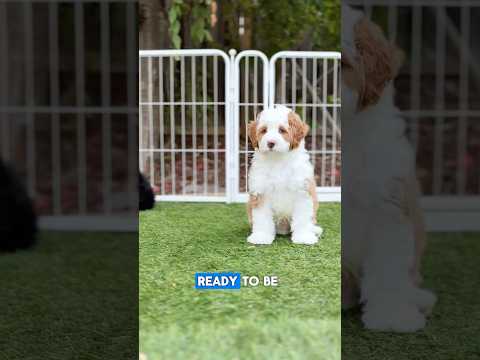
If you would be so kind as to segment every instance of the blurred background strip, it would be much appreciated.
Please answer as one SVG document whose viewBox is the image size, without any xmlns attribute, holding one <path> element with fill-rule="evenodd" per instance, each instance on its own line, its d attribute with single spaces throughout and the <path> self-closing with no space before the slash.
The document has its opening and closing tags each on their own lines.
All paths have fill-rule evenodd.
<svg viewBox="0 0 480 360">
<path fill-rule="evenodd" d="M 138 162 L 135 153 L 137 149 L 137 118 L 138 110 L 136 90 L 136 61 L 135 54 L 137 47 L 136 1 L 96 1 L 67 0 L 46 2 L 34 1 L 0 1 L 1 31 L 0 46 L 3 55 L 0 61 L 0 72 L 2 76 L 0 111 L 0 152 L 2 159 L 11 164 L 25 181 L 40 218 L 41 227 L 53 229 L 136 230 Z"/>
</svg>

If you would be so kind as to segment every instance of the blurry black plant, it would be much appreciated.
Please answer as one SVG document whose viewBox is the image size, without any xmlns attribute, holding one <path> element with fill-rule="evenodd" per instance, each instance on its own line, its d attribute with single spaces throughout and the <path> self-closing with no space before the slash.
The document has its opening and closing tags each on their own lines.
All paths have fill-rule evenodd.
<svg viewBox="0 0 480 360">
<path fill-rule="evenodd" d="M 20 179 L 9 166 L 0 161 L 0 252 L 12 252 L 18 249 L 27 249 L 34 245 L 36 241 L 37 225 L 37 219 L 32 201 L 28 195 L 26 190 Z"/>
<path fill-rule="evenodd" d="M 139 172 L 139 211 L 151 209 L 154 207 L 155 199 L 154 192 L 150 184 L 146 178 Z"/>
</svg>

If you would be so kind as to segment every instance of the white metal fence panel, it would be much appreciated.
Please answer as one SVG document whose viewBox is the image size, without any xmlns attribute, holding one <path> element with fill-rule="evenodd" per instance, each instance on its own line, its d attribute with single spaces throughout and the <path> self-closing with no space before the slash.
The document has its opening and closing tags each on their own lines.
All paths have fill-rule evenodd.
<svg viewBox="0 0 480 360">
<path fill-rule="evenodd" d="M 230 124 L 228 120 L 229 107 L 228 98 L 230 75 L 230 59 L 223 51 L 213 50 L 168 50 L 140 51 L 139 68 L 140 87 L 139 92 L 139 160 L 140 168 L 158 190 L 157 200 L 186 201 L 227 201 L 226 172 L 230 163 L 225 150 L 230 147 Z"/>
<path fill-rule="evenodd" d="M 232 198 L 233 201 L 242 201 L 246 199 L 246 194 L 248 191 L 248 184 L 247 179 L 250 160 L 253 155 L 254 151 L 249 141 L 247 127 L 249 122 L 255 119 L 256 115 L 268 105 L 268 95 L 269 77 L 268 68 L 269 64 L 266 55 L 259 51 L 251 50 L 247 50 L 239 53 L 234 60 L 234 81 L 232 85 L 235 87 L 235 95 L 233 108 L 234 135 L 234 147 L 232 155 L 234 159 L 233 182 L 233 188 L 234 194 Z M 234 52 L 230 54 L 234 56 Z"/>
<path fill-rule="evenodd" d="M 229 57 L 220 50 L 200 49 L 195 50 L 166 50 L 140 51 L 139 68 L 139 158 L 140 170 L 145 173 L 158 192 L 157 200 L 184 201 L 245 201 L 247 197 L 247 179 L 249 163 L 253 150 L 249 143 L 247 128 L 248 122 L 254 119 L 257 113 L 270 104 L 281 103 L 293 108 L 311 125 L 312 132 L 307 139 L 307 148 L 311 149 L 312 159 L 315 163 L 320 200 L 340 201 L 340 188 L 339 63 L 340 54 L 331 52 L 280 52 L 269 60 L 262 52 L 254 50 L 243 51 L 237 55 L 233 49 Z M 277 99 L 276 83 L 281 94 Z"/>
<path fill-rule="evenodd" d="M 317 185 L 317 191 L 320 200 L 340 200 L 341 165 L 340 86 L 340 69 L 339 65 L 340 53 L 336 52 L 319 52 L 283 51 L 274 55 L 270 61 L 270 89 L 269 100 L 270 104 L 283 104 L 294 109 L 310 126 L 310 132 L 306 139 L 306 147 L 309 151 L 314 165 Z"/>
</svg>

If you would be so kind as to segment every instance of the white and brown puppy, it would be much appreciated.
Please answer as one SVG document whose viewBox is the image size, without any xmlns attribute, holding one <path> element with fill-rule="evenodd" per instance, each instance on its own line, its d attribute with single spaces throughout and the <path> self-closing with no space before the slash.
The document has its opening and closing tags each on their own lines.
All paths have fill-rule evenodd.
<svg viewBox="0 0 480 360">
<path fill-rule="evenodd" d="M 380 28 L 368 20 L 362 13 L 343 5 L 342 12 L 342 131 L 342 180 L 342 308 L 348 308 L 360 303 L 363 307 L 362 320 L 366 328 L 387 331 L 409 332 L 424 328 L 427 316 L 435 302 L 435 296 L 430 292 L 418 287 L 420 280 L 419 266 L 425 243 L 422 214 L 418 204 L 418 192 L 415 174 L 415 155 L 405 133 L 405 123 L 394 103 L 392 81 L 396 75 L 401 61 L 400 51 L 386 40 Z"/>
<path fill-rule="evenodd" d="M 253 244 L 272 244 L 276 234 L 286 234 L 292 232 L 292 242 L 298 244 L 315 244 L 321 234 L 322 230 L 316 223 L 317 203 L 314 170 L 305 147 L 304 139 L 309 129 L 308 125 L 300 119 L 298 115 L 288 108 L 283 106 L 266 109 L 259 114 L 256 120 L 250 123 L 248 127 L 248 134 L 255 151 L 248 177 L 249 199 L 247 207 L 249 219 L 253 231 L 246 241 Z"/>
</svg>

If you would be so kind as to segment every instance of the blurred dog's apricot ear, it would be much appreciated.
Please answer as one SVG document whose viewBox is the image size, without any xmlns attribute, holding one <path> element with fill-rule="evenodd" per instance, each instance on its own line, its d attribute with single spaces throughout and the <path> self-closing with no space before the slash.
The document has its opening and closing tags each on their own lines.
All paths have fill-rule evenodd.
<svg viewBox="0 0 480 360">
<path fill-rule="evenodd" d="M 257 123 L 256 121 L 252 121 L 248 123 L 247 133 L 253 148 L 255 148 L 254 149 L 258 147 L 257 130 Z"/>
<path fill-rule="evenodd" d="M 288 119 L 289 129 L 288 129 L 290 137 L 290 143 L 291 149 L 295 149 L 305 137 L 308 133 L 310 127 L 304 122 L 303 122 L 298 114 L 292 111 L 288 115 Z"/>
<path fill-rule="evenodd" d="M 359 62 L 359 72 L 362 78 L 362 85 L 359 92 L 358 111 L 377 103 L 387 83 L 395 77 L 403 61 L 403 57 L 401 51 L 395 46 L 388 42 L 379 26 L 364 17 L 355 24 L 355 46 L 358 54 Z"/>
</svg>

